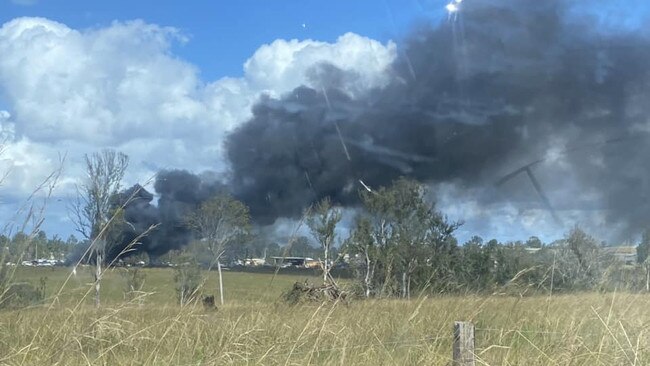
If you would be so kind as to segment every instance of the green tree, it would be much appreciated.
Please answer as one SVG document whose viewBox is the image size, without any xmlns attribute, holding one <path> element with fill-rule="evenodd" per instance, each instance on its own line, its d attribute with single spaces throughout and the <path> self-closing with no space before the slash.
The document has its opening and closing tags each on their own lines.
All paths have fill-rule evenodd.
<svg viewBox="0 0 650 366">
<path fill-rule="evenodd" d="M 47 235 L 43 230 L 39 230 L 35 237 L 33 238 L 31 242 L 33 246 L 33 254 L 32 259 L 36 260 L 40 258 L 45 258 L 47 253 L 43 252 L 46 248 L 48 240 Z"/>
<path fill-rule="evenodd" d="M 483 245 L 483 239 L 477 236 L 475 236 L 463 245 L 462 252 L 462 264 L 461 269 L 466 286 L 473 290 L 478 291 L 483 290 L 491 286 L 494 281 L 493 275 L 494 261 L 492 252 L 495 248 L 495 244 L 487 245 Z"/>
<path fill-rule="evenodd" d="M 637 257 L 637 263 L 641 264 L 645 263 L 650 253 L 650 229 L 646 229 L 642 235 L 641 241 L 638 245 L 636 249 Z"/>
<path fill-rule="evenodd" d="M 536 268 L 536 264 L 526 250 L 526 246 L 520 241 L 508 242 L 497 246 L 493 246 L 492 253 L 494 260 L 494 283 L 501 286 L 509 286 L 523 283 L 524 286 L 527 286 L 534 282 L 532 271 Z"/>
<path fill-rule="evenodd" d="M 583 230 L 576 226 L 571 231 L 567 237 L 566 240 L 568 247 L 575 257 L 581 270 L 587 275 L 591 274 L 594 260 L 594 255 L 598 250 L 598 245 L 595 239 L 586 234 Z"/>
<path fill-rule="evenodd" d="M 120 272 L 125 281 L 124 296 L 125 301 L 132 301 L 136 299 L 138 300 L 139 305 L 142 305 L 144 300 L 143 295 L 142 289 L 143 289 L 146 277 L 146 273 L 138 266 L 131 265 L 126 267 Z"/>
<path fill-rule="evenodd" d="M 85 155 L 85 170 L 86 176 L 82 184 L 77 187 L 77 201 L 71 206 L 72 218 L 79 233 L 90 242 L 90 254 L 94 261 L 96 268 L 94 276 L 95 288 L 95 306 L 100 306 L 100 289 L 103 272 L 103 263 L 106 259 L 107 245 L 107 236 L 111 225 L 114 221 L 115 215 L 113 204 L 113 199 L 119 192 L 124 175 L 128 166 L 129 160 L 127 155 L 111 150 L 105 150 L 90 155 Z"/>
<path fill-rule="evenodd" d="M 336 285 L 330 273 L 332 262 L 330 257 L 336 235 L 335 229 L 342 217 L 341 210 L 332 206 L 332 204 L 329 198 L 323 198 L 313 209 L 307 220 L 307 224 L 310 229 L 312 234 L 320 245 L 323 252 L 324 259 L 322 263 L 323 275 L 323 285 Z"/>
<path fill-rule="evenodd" d="M 223 193 L 215 196 L 205 202 L 194 212 L 190 214 L 187 220 L 189 225 L 195 230 L 201 244 L 209 253 L 211 257 L 210 268 L 216 263 L 219 275 L 221 305 L 224 303 L 223 282 L 221 271 L 221 258 L 227 246 L 231 245 L 249 234 L 250 230 L 250 219 L 249 210 L 246 205 L 227 194 Z"/>
<path fill-rule="evenodd" d="M 23 259 L 29 259 L 25 257 L 25 252 L 27 252 L 32 240 L 29 235 L 21 231 L 15 234 L 12 239 L 10 245 L 10 254 L 13 259 L 17 262 L 21 261 Z"/>
<path fill-rule="evenodd" d="M 71 234 L 66 241 L 66 244 L 72 247 L 80 243 L 79 242 L 79 241 L 74 234 Z"/>
<path fill-rule="evenodd" d="M 357 278 L 360 280 L 364 295 L 367 299 L 374 293 L 375 271 L 377 265 L 378 259 L 377 247 L 373 239 L 372 225 L 369 218 L 362 216 L 356 218 L 355 227 L 350 236 L 346 241 L 344 245 L 344 250 L 350 257 L 351 263 L 357 274 Z"/>
<path fill-rule="evenodd" d="M 543 243 L 542 242 L 537 236 L 532 236 L 525 242 L 526 247 L 533 248 L 541 248 L 543 247 Z"/>
<path fill-rule="evenodd" d="M 169 252 L 169 257 L 174 268 L 174 280 L 177 297 L 180 305 L 183 306 L 193 301 L 198 298 L 201 285 L 203 281 L 200 268 L 196 260 L 195 255 L 192 255 L 190 247 L 182 250 L 174 250 Z"/>
<path fill-rule="evenodd" d="M 605 268 L 608 264 L 603 256 L 601 259 L 598 242 L 592 237 L 576 226 L 564 237 L 564 244 L 558 252 L 556 267 L 556 278 L 558 274 L 565 289 L 587 289 L 595 287 L 602 278 Z"/>
<path fill-rule="evenodd" d="M 410 297 L 412 285 L 421 288 L 430 285 L 432 281 L 440 283 L 450 280 L 457 260 L 457 246 L 452 233 L 459 227 L 460 223 L 451 223 L 439 212 L 435 210 L 435 204 L 426 200 L 427 192 L 424 186 L 414 181 L 401 178 L 394 182 L 392 186 L 374 191 L 361 191 L 361 198 L 371 226 L 370 237 L 373 247 L 372 252 L 376 257 L 370 261 L 375 263 L 374 269 L 376 278 L 374 287 L 380 295 L 399 295 L 406 298 Z M 355 241 L 363 243 L 365 239 L 357 237 Z M 363 231 L 356 231 L 354 235 L 362 235 Z"/>
<path fill-rule="evenodd" d="M 63 260 L 69 252 L 69 248 L 67 244 L 57 235 L 48 240 L 45 247 L 45 256 L 50 258 Z"/>
<path fill-rule="evenodd" d="M 636 249 L 637 255 L 637 262 L 643 265 L 645 272 L 645 287 L 647 292 L 650 292 L 650 261 L 648 261 L 648 257 L 650 253 L 650 229 L 647 229 L 643 232 L 641 241 Z"/>
</svg>

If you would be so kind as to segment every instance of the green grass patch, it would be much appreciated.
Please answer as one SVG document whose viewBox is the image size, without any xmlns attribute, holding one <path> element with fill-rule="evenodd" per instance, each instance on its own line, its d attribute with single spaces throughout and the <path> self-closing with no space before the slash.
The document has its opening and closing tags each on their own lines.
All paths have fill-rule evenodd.
<svg viewBox="0 0 650 366">
<path fill-rule="evenodd" d="M 71 268 L 61 267 L 17 267 L 13 282 L 26 282 L 38 285 L 41 278 L 46 277 L 46 297 L 51 300 L 59 294 L 57 301 L 66 305 L 74 305 L 83 298 L 83 304 L 92 304 L 94 294 L 92 286 L 93 282 L 93 266 L 79 266 L 74 276 Z M 224 293 L 226 300 L 230 302 L 256 302 L 267 303 L 277 301 L 281 296 L 282 292 L 290 288 L 294 282 L 308 280 L 314 282 L 322 281 L 321 277 L 310 274 L 300 275 L 271 274 L 223 271 Z M 147 293 L 145 303 L 152 305 L 175 305 L 177 301 L 175 289 L 173 268 L 142 268 L 145 278 L 142 291 Z M 116 305 L 124 302 L 127 283 L 122 274 L 127 269 L 123 268 L 114 268 L 106 271 L 101 284 L 101 301 L 107 305 Z M 219 296 L 217 271 L 203 271 L 204 281 L 202 288 L 203 293 Z"/>
</svg>

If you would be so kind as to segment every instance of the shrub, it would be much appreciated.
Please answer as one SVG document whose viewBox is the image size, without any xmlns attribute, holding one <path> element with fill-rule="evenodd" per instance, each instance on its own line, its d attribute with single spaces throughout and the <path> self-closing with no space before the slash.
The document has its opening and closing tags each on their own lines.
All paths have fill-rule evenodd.
<svg viewBox="0 0 650 366">
<path fill-rule="evenodd" d="M 345 301 L 347 296 L 345 292 L 341 291 L 338 287 L 331 285 L 325 285 L 315 286 L 307 281 L 303 282 L 296 282 L 290 290 L 286 291 L 283 295 L 284 300 L 291 305 L 294 305 L 311 302 L 320 303 L 326 301 Z"/>
<path fill-rule="evenodd" d="M 35 286 L 29 283 L 18 283 L 10 284 L 2 294 L 0 294 L 0 309 L 18 309 L 30 306 L 41 304 L 45 298 L 46 278 L 42 277 L 39 282 L 39 286 Z"/>
<path fill-rule="evenodd" d="M 175 280 L 176 288 L 177 298 L 181 306 L 182 306 L 198 298 L 199 294 L 199 286 L 200 288 L 202 278 L 200 269 L 197 264 L 189 263 L 183 263 L 185 264 L 180 264 L 175 267 L 174 282 Z"/>
<path fill-rule="evenodd" d="M 125 271 L 121 273 L 122 276 L 125 280 L 124 296 L 126 301 L 134 300 L 141 292 L 144 285 L 145 280 L 146 276 L 144 272 L 140 268 L 136 267 L 130 267 L 125 269 Z"/>
<path fill-rule="evenodd" d="M 208 295 L 203 297 L 202 302 L 205 310 L 217 310 L 216 304 L 215 301 L 215 296 L 213 295 Z"/>
</svg>

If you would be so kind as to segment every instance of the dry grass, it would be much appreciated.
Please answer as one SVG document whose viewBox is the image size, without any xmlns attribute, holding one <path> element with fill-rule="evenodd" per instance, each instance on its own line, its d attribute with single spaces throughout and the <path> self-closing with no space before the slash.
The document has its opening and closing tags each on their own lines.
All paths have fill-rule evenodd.
<svg viewBox="0 0 650 366">
<path fill-rule="evenodd" d="M 21 365 L 219 365 L 223 364 L 252 365 L 358 364 L 371 365 L 405 365 L 416 364 L 445 365 L 450 363 L 452 326 L 454 320 L 469 320 L 477 325 L 476 341 L 479 364 L 502 365 L 641 365 L 650 363 L 649 345 L 650 296 L 626 294 L 586 294 L 559 296 L 551 298 L 479 297 L 447 297 L 406 301 L 387 300 L 354 302 L 350 305 L 329 304 L 288 307 L 278 300 L 281 291 L 298 277 L 280 276 L 271 281 L 269 275 L 229 273 L 225 283 L 228 304 L 217 311 L 205 311 L 199 306 L 177 307 L 174 299 L 171 270 L 148 270 L 146 291 L 155 292 L 147 297 L 143 307 L 121 300 L 118 274 L 111 274 L 105 280 L 107 306 L 97 311 L 87 304 L 71 310 L 79 289 L 69 289 L 55 306 L 0 313 L 0 364 Z M 28 280 L 42 274 L 21 271 L 17 274 Z M 53 270 L 50 282 L 56 282 L 58 271 Z"/>
</svg>

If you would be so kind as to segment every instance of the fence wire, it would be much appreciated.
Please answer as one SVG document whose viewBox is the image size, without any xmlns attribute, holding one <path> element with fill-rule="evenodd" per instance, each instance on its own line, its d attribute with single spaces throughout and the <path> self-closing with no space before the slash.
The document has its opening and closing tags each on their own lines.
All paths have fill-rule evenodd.
<svg viewBox="0 0 650 366">
<path fill-rule="evenodd" d="M 478 331 L 489 332 L 512 333 L 535 334 L 552 334 L 556 335 L 558 334 L 562 335 L 566 334 L 562 332 L 550 331 L 540 331 L 532 330 L 514 329 L 492 328 L 475 328 L 475 331 L 480 332 Z"/>
</svg>

